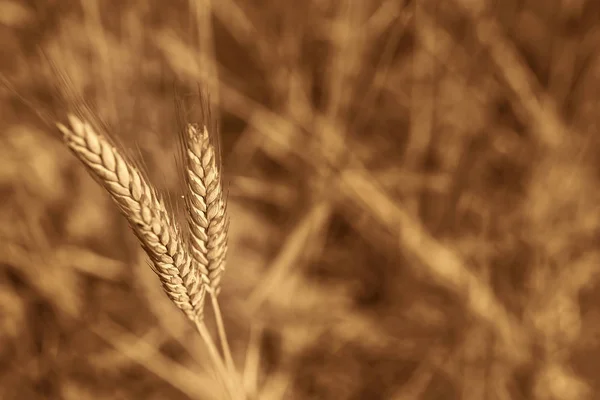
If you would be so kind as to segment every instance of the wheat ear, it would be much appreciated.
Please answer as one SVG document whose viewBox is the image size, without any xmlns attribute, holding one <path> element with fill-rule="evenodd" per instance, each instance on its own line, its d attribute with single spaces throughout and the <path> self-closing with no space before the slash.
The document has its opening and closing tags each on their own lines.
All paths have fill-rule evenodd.
<svg viewBox="0 0 600 400">
<path fill-rule="evenodd" d="M 218 293 L 227 253 L 227 240 L 228 220 L 226 210 L 226 203 L 223 193 L 220 170 L 217 165 L 215 148 L 212 144 L 209 132 L 206 126 L 200 127 L 194 124 L 187 124 L 183 142 L 185 153 L 185 160 L 187 191 L 186 201 L 191 250 L 192 256 L 204 281 L 214 293 Z"/>
<path fill-rule="evenodd" d="M 164 201 L 146 180 L 141 171 L 122 155 L 105 137 L 101 135 L 88 123 L 70 114 L 69 119 L 70 127 L 58 124 L 66 143 L 70 149 L 87 168 L 100 184 L 107 190 L 134 232 L 149 257 L 167 295 L 185 314 L 190 320 L 195 321 L 202 312 L 206 290 L 198 276 L 193 262 L 186 253 L 179 229 L 165 206 Z"/>
<path fill-rule="evenodd" d="M 220 168 L 218 167 L 216 150 L 211 141 L 211 134 L 206 125 L 187 124 L 182 141 L 184 151 L 185 163 L 185 177 L 187 188 L 186 205 L 190 239 L 191 254 L 204 281 L 209 288 L 219 336 L 226 364 L 230 371 L 235 374 L 235 368 L 231 354 L 217 298 L 220 287 L 221 278 L 225 268 L 229 220 L 227 215 L 226 200 L 224 196 Z M 205 105 L 206 111 L 205 123 L 211 123 L 209 105 Z"/>
</svg>

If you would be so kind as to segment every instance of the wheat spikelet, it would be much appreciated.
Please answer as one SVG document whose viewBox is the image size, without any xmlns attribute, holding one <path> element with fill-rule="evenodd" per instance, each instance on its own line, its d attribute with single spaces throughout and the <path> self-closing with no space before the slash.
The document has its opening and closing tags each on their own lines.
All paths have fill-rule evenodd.
<svg viewBox="0 0 600 400">
<path fill-rule="evenodd" d="M 201 127 L 195 124 L 188 124 L 183 135 L 183 142 L 185 162 L 185 178 L 187 186 L 186 204 L 192 256 L 205 282 L 216 295 L 219 291 L 220 283 L 225 266 L 227 247 L 227 236 L 229 222 L 226 210 L 226 202 L 223 192 L 220 170 L 217 163 L 217 155 L 206 124 Z"/>
<path fill-rule="evenodd" d="M 90 124 L 72 115 L 69 115 L 70 128 L 62 124 L 57 124 L 68 147 L 87 168 L 91 174 L 109 193 L 147 253 L 167 295 L 191 320 L 197 323 L 201 319 L 206 289 L 199 277 L 192 259 L 188 256 L 177 225 L 166 208 L 163 200 L 147 181 L 139 169 L 113 146 L 106 137 L 95 131 Z"/>
</svg>

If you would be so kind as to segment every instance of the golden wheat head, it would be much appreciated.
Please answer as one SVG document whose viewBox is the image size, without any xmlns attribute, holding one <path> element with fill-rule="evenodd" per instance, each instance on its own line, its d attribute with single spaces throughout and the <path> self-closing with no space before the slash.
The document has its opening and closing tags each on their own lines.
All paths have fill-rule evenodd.
<svg viewBox="0 0 600 400">
<path fill-rule="evenodd" d="M 107 137 L 99 134 L 89 123 L 69 114 L 69 127 L 62 124 L 56 124 L 63 135 L 63 139 L 73 153 L 87 168 L 90 173 L 108 192 L 126 219 L 148 255 L 165 291 L 172 301 L 193 321 L 201 320 L 206 289 L 192 260 L 187 254 L 186 249 L 177 225 L 165 206 L 164 201 L 147 181 L 139 168 L 121 154 L 110 142 Z"/>
<path fill-rule="evenodd" d="M 186 204 L 192 256 L 206 283 L 214 293 L 218 294 L 221 278 L 225 267 L 227 248 L 228 226 L 229 222 L 227 214 L 226 199 L 223 193 L 221 173 L 217 160 L 216 150 L 211 140 L 211 133 L 206 125 L 187 124 L 183 133 L 183 145 L 185 161 L 185 177 L 187 189 Z"/>
</svg>

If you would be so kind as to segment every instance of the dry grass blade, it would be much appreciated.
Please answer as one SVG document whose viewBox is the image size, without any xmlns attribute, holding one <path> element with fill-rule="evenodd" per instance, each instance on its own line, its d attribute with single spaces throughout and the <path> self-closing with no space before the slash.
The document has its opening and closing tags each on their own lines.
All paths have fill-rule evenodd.
<svg viewBox="0 0 600 400">
<path fill-rule="evenodd" d="M 65 142 L 78 159 L 83 162 L 93 176 L 109 193 L 129 223 L 131 228 L 149 257 L 167 295 L 191 320 L 195 322 L 203 307 L 206 290 L 197 273 L 190 257 L 186 253 L 178 227 L 166 208 L 162 199 L 146 180 L 139 169 L 122 155 L 109 141 L 106 137 L 100 134 L 88 123 L 70 114 L 69 119 L 70 127 L 58 123 Z"/>
</svg>

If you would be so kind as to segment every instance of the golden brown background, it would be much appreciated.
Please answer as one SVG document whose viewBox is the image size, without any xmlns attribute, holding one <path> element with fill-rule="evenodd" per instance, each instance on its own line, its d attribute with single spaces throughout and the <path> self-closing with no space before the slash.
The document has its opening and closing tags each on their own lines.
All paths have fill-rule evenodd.
<svg viewBox="0 0 600 400">
<path fill-rule="evenodd" d="M 219 108 L 231 217 L 230 253 L 221 301 L 234 354 L 248 391 L 258 399 L 417 399 L 580 400 L 600 398 L 599 295 L 599 183 L 600 3 L 596 0 L 417 0 L 299 0 L 127 1 L 113 0 L 0 0 L 0 214 L 0 399 L 221 399 L 223 392 L 213 374 L 203 346 L 182 314 L 168 301 L 118 210 L 61 142 L 52 120 L 62 120 L 73 105 L 60 96 L 60 73 L 69 78 L 73 89 L 110 128 L 110 134 L 130 153 L 142 160 L 153 182 L 167 193 L 178 210 L 181 189 L 177 161 L 175 92 L 193 102 L 198 82 L 208 86 Z"/>
</svg>

